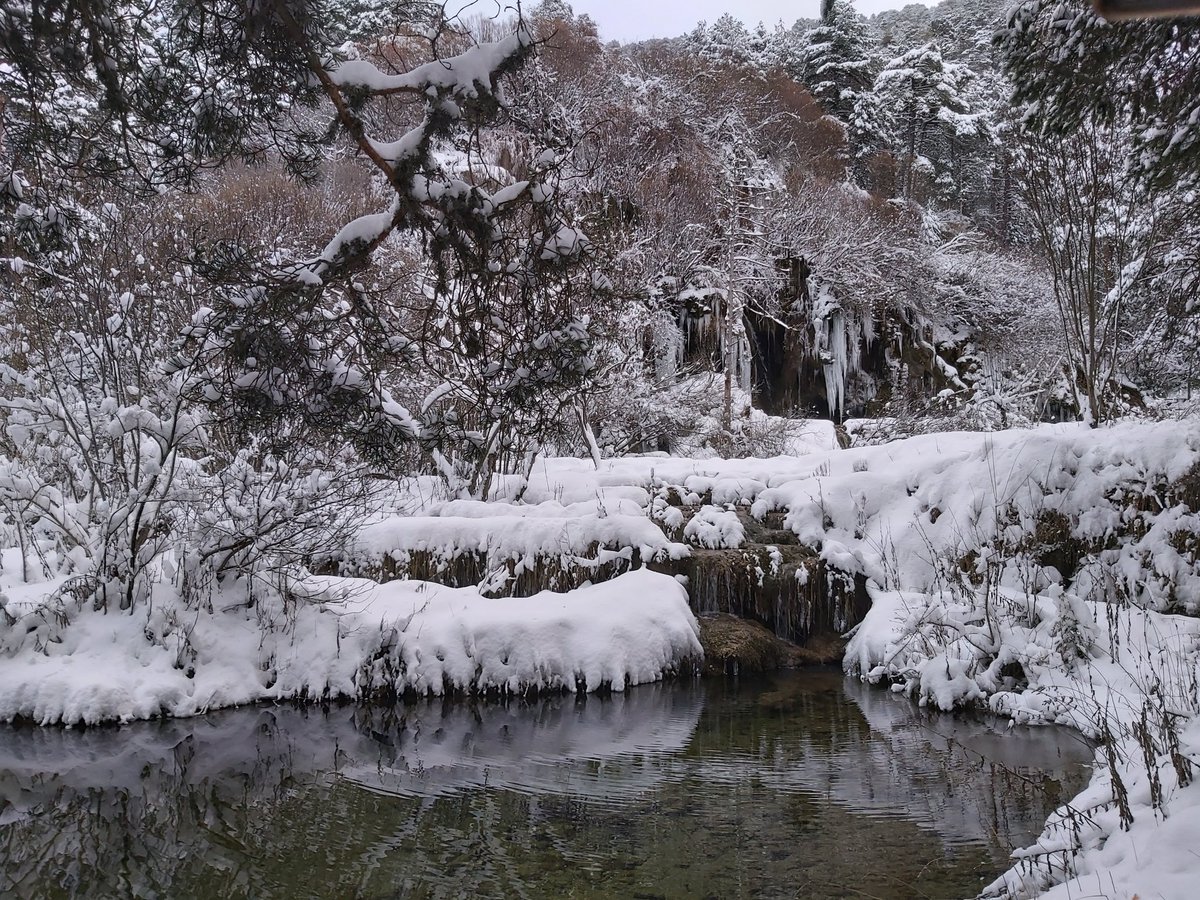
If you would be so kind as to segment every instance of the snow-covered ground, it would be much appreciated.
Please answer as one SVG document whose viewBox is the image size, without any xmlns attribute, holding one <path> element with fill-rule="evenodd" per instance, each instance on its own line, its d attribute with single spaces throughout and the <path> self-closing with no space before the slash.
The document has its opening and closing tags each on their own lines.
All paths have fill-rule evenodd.
<svg viewBox="0 0 1200 900">
<path fill-rule="evenodd" d="M 1179 783 L 1200 756 L 1197 696 L 1200 620 L 1161 612 L 1200 609 L 1200 583 L 1195 536 L 1200 530 L 1200 428 L 1194 423 L 1126 424 L 1095 431 L 1072 423 L 989 434 L 931 434 L 883 445 L 765 460 L 677 459 L 649 456 L 604 461 L 598 469 L 583 460 L 547 460 L 537 464 L 528 482 L 501 487 L 543 507 L 589 501 L 633 514 L 629 502 L 639 503 L 670 532 L 682 523 L 675 503 L 701 507 L 679 536 L 691 546 L 737 546 L 743 536 L 729 507 L 747 507 L 756 518 L 782 514 L 784 525 L 841 571 L 865 575 L 873 586 L 874 608 L 847 651 L 847 668 L 877 681 L 887 678 L 941 709 L 980 703 L 1019 722 L 1067 723 L 1101 742 L 1093 784 L 1049 825 L 1040 843 L 1018 855 L 1013 869 L 989 889 L 993 896 L 1025 897 L 1059 884 L 1051 896 L 1190 897 L 1189 873 L 1200 871 L 1200 862 L 1190 848 L 1200 846 L 1200 787 Z M 1127 797 L 1127 829 L 1114 794 Z"/>
<path fill-rule="evenodd" d="M 692 546 L 738 546 L 743 535 L 717 508 L 744 506 L 757 518 L 782 512 L 785 526 L 843 572 L 865 575 L 883 588 L 935 589 L 944 578 L 945 558 L 983 549 L 1029 555 L 1040 546 L 1067 537 L 1079 549 L 1079 572 L 1059 572 L 1051 564 L 1035 566 L 1038 589 L 1071 577 L 1076 594 L 1106 596 L 1115 590 L 1150 608 L 1200 609 L 1200 573 L 1191 558 L 1195 549 L 1183 536 L 1200 532 L 1200 513 L 1178 502 L 1176 486 L 1200 463 L 1200 425 L 1127 423 L 1096 431 L 1075 423 L 989 433 L 934 433 L 888 444 L 764 459 L 693 459 L 638 455 L 602 461 L 598 468 L 586 459 L 539 459 L 528 478 L 502 477 L 491 503 L 440 503 L 428 496 L 405 499 L 404 514 L 364 530 L 358 551 L 371 558 L 426 548 L 441 555 L 482 550 L 510 560 L 563 555 L 583 556 L 595 544 L 613 551 L 638 549 L 645 558 L 680 557 Z M 710 507 L 685 535 L 678 503 Z M 655 533 L 656 522 L 672 539 Z"/>
<path fill-rule="evenodd" d="M 701 655 L 696 622 L 688 607 L 686 592 L 673 578 L 640 569 L 605 583 L 562 594 L 547 592 L 528 598 L 483 598 L 475 588 L 453 589 L 425 582 L 397 581 L 381 585 L 362 579 L 314 577 L 297 587 L 309 593 L 292 607 L 261 597 L 251 609 L 234 588 L 217 595 L 210 608 L 189 610 L 162 584 L 150 608 L 129 614 L 80 609 L 63 603 L 60 582 L 5 587 L 5 611 L 17 624 L 5 630 L 0 651 L 0 720 L 27 717 L 39 723 L 81 723 L 196 714 L 221 707 L 288 698 L 365 697 L 378 690 L 440 694 L 448 690 L 613 689 L 651 681 Z"/>
</svg>

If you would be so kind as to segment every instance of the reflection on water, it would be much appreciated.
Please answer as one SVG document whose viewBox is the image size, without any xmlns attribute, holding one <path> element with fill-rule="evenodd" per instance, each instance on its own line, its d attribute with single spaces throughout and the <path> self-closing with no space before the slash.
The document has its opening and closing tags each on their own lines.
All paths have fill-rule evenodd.
<svg viewBox="0 0 1200 900">
<path fill-rule="evenodd" d="M 1025 730 L 924 713 L 909 702 L 828 673 L 807 671 L 760 680 L 643 686 L 609 698 L 554 698 L 531 703 L 428 702 L 388 710 L 252 708 L 181 720 L 82 731 L 0 727 L 0 894 L 21 896 L 268 897 L 958 897 L 971 895 L 1004 868 L 1008 848 L 1033 840 L 1050 810 L 1081 787 L 1091 752 L 1070 734 L 1052 729 Z"/>
</svg>

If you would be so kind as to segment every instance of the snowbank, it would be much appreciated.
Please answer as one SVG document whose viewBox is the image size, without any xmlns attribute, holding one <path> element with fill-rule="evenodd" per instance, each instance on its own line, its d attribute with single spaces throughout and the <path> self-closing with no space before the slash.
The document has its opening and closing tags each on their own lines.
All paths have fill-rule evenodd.
<svg viewBox="0 0 1200 900">
<path fill-rule="evenodd" d="M 597 690 L 653 681 L 701 656 L 697 622 L 688 608 L 686 591 L 672 578 L 641 569 L 602 584 L 562 594 L 547 592 L 528 598 L 485 599 L 474 589 L 453 589 L 422 582 L 375 583 L 360 579 L 315 578 L 301 586 L 310 597 L 290 609 L 262 598 L 252 609 L 232 592 L 214 598 L 213 611 L 183 609 L 167 590 L 160 589 L 151 608 L 132 615 L 63 607 L 34 611 L 27 588 L 11 591 L 6 610 L 17 622 L 5 635 L 0 664 L 0 720 L 27 717 L 39 723 L 82 723 L 197 714 L 207 710 L 259 701 L 325 697 L 366 698 L 378 692 L 441 694 L 448 691 Z M 29 631 L 39 642 L 24 639 L 30 623 L 50 621 L 49 631 Z"/>
<path fill-rule="evenodd" d="M 396 517 L 367 526 L 360 534 L 351 552 L 371 556 L 427 551 L 445 559 L 467 552 L 487 553 L 490 559 L 519 559 L 532 556 L 578 556 L 591 552 L 598 546 L 611 549 L 634 548 L 646 559 L 677 558 L 687 553 L 687 548 L 669 540 L 640 510 L 637 515 L 561 514 L 546 515 L 512 514 L 501 506 L 496 514 L 464 516 L 451 515 Z"/>
<path fill-rule="evenodd" d="M 500 479 L 499 502 L 431 504 L 420 519 L 397 518 L 366 529 L 361 545 L 372 553 L 399 555 L 424 547 L 443 559 L 474 550 L 519 563 L 537 557 L 583 560 L 597 547 L 657 559 L 678 559 L 688 551 L 679 540 L 703 547 L 735 547 L 740 542 L 732 515 L 713 520 L 714 508 L 746 507 L 758 521 L 777 520 L 833 568 L 890 589 L 936 591 L 944 587 L 947 560 L 963 560 L 983 546 L 1025 564 L 1038 592 L 1053 584 L 1069 585 L 1076 595 L 1097 599 L 1117 593 L 1138 605 L 1160 610 L 1200 611 L 1200 426 L 1195 423 L 1124 423 L 1098 430 L 1071 423 L 992 433 L 963 432 L 923 435 L 883 445 L 768 459 L 691 459 L 639 456 L 592 462 L 574 459 L 539 459 L 528 479 Z M 982 570 L 991 564 L 977 556 L 969 562 Z M 690 522 L 685 510 L 703 509 Z"/>
<path fill-rule="evenodd" d="M 627 499 L 615 499 L 612 513 L 602 500 L 564 505 L 553 500 L 534 505 L 456 501 L 432 508 L 426 515 L 403 515 L 386 518 L 364 527 L 350 546 L 332 556 L 339 574 L 366 576 L 385 581 L 395 577 L 433 580 L 456 586 L 477 585 L 481 594 L 528 594 L 541 590 L 562 590 L 609 578 L 638 567 L 642 562 L 679 559 L 689 555 L 689 546 L 671 540 L 640 506 Z"/>
<path fill-rule="evenodd" d="M 1096 778 L 1089 790 L 1072 802 L 1072 806 L 1090 810 L 1095 825 L 1088 831 L 1082 851 L 1073 862 L 1074 876 L 1038 894 L 1047 900 L 1077 900 L 1082 897 L 1193 898 L 1197 892 L 1197 849 L 1200 838 L 1200 790 L 1194 784 L 1182 790 L 1172 769 L 1164 766 L 1160 773 L 1168 816 L 1156 811 L 1151 801 L 1151 783 L 1144 773 L 1124 767 L 1134 819 L 1126 831 L 1120 827 L 1119 812 L 1111 802 L 1112 792 L 1108 777 Z M 1024 896 L 1043 886 L 1029 878 L 1028 870 L 1017 867 L 988 891 L 991 896 Z M 1019 858 L 1030 861 L 1029 869 L 1035 867 L 1048 846 L 1062 845 L 1062 832 L 1071 822 L 1053 822 L 1037 845 L 1019 852 Z M 1200 757 L 1200 726 L 1195 723 L 1183 735 L 1181 750 L 1194 760 Z"/>
<path fill-rule="evenodd" d="M 937 557 L 995 541 L 1030 550 L 1034 543 L 1071 542 L 1079 548 L 1080 571 L 1045 573 L 1047 577 L 1075 577 L 1080 593 L 1110 594 L 1114 577 L 1135 601 L 1154 607 L 1200 608 L 1200 578 L 1193 552 L 1179 536 L 1200 530 L 1195 512 L 1182 509 L 1175 488 L 1200 462 L 1200 428 L 1193 423 L 1127 424 L 1096 430 L 1072 424 L 986 434 L 958 433 L 920 436 L 881 446 L 850 450 L 824 458 L 820 477 L 783 479 L 756 495 L 752 509 L 759 518 L 773 510 L 785 510 L 785 524 L 805 543 L 822 546 L 823 557 L 846 570 L 863 573 L 881 585 L 911 589 L 936 589 L 940 574 Z M 1046 534 L 1052 525 L 1066 529 L 1060 534 Z"/>
<path fill-rule="evenodd" d="M 975 702 L 1018 723 L 1071 725 L 1099 743 L 1090 786 L 1050 818 L 1038 842 L 1014 853 L 1014 866 L 985 890 L 983 896 L 1001 898 L 1039 897 L 1048 887 L 1050 897 L 1190 897 L 1196 868 L 1190 849 L 1200 843 L 1200 785 L 1186 783 L 1200 754 L 1200 719 L 1196 686 L 1200 673 L 1200 620 L 1100 602 L 1085 602 L 1057 591 L 1045 596 L 997 592 L 988 605 L 955 592 L 932 594 L 876 590 L 872 608 L 846 648 L 846 671 L 917 696 L 921 702 L 946 710 Z"/>
<path fill-rule="evenodd" d="M 1124 424 L 1102 430 L 1060 425 L 991 435 L 932 435 L 846 453 L 819 479 L 788 481 L 758 493 L 754 514 L 783 510 L 785 524 L 831 563 L 870 578 L 873 605 L 847 646 L 846 671 L 909 693 L 939 710 L 979 704 L 1018 723 L 1058 723 L 1073 726 L 1099 743 L 1090 787 L 1051 817 L 1038 843 L 1014 854 L 1015 866 L 984 892 L 989 897 L 1161 896 L 1186 898 L 1194 894 L 1195 848 L 1200 842 L 1200 785 L 1190 781 L 1200 756 L 1200 620 L 1162 611 L 1200 609 L 1200 464 L 1200 430 L 1195 423 Z"/>
</svg>

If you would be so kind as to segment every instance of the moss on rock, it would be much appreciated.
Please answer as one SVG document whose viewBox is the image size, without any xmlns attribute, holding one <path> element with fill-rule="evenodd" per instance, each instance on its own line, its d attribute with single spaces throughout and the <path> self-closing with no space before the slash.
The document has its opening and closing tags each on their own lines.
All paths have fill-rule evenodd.
<svg viewBox="0 0 1200 900">
<path fill-rule="evenodd" d="M 705 652 L 704 673 L 712 675 L 729 675 L 764 672 L 807 665 L 835 664 L 840 662 L 845 646 L 845 641 L 835 634 L 814 635 L 803 647 L 779 638 L 761 623 L 723 613 L 700 617 L 700 640 Z"/>
</svg>

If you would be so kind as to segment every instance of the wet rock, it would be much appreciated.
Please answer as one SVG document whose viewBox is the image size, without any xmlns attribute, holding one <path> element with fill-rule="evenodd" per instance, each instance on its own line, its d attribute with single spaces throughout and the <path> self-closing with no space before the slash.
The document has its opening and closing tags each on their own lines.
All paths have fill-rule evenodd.
<svg viewBox="0 0 1200 900">
<path fill-rule="evenodd" d="M 839 663 L 846 644 L 839 636 L 831 634 L 817 635 L 810 639 L 807 646 L 799 646 L 776 636 L 761 623 L 727 614 L 700 616 L 700 640 L 705 652 L 704 674 L 717 675 L 764 672 L 806 665 Z"/>
<path fill-rule="evenodd" d="M 700 639 L 705 655 L 705 674 L 718 674 L 735 675 L 741 673 L 772 671 L 781 667 L 785 654 L 785 643 L 761 624 L 724 614 L 700 617 Z"/>
</svg>

